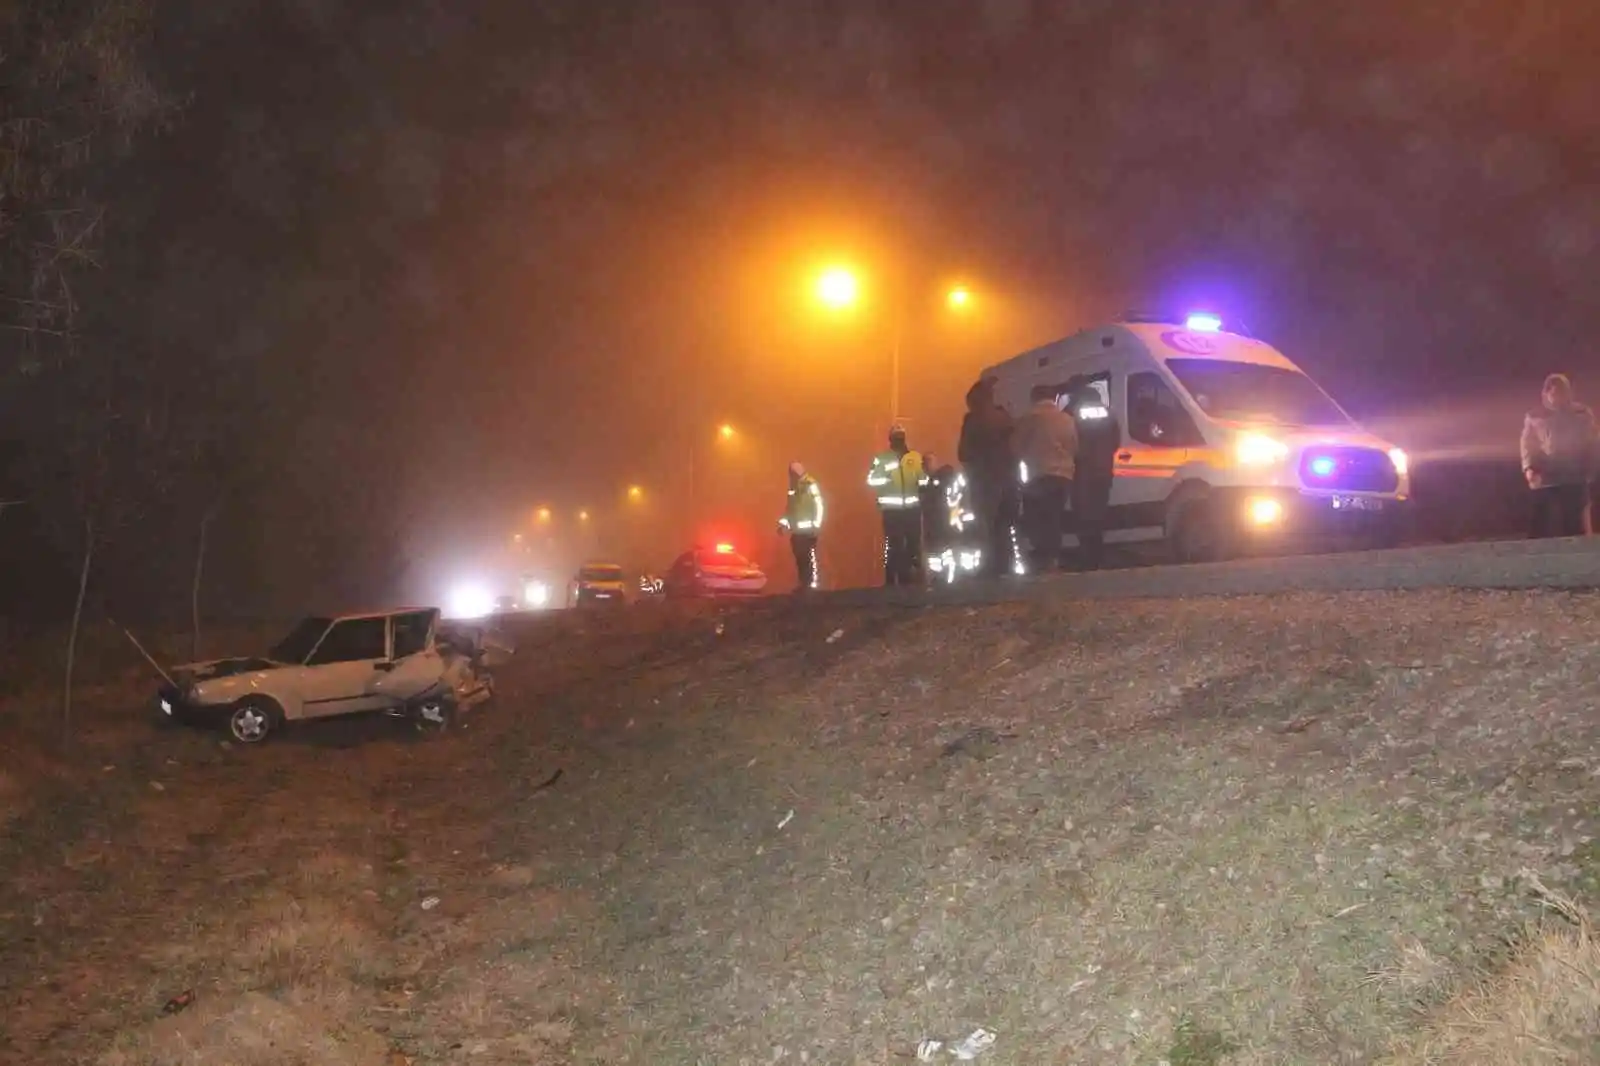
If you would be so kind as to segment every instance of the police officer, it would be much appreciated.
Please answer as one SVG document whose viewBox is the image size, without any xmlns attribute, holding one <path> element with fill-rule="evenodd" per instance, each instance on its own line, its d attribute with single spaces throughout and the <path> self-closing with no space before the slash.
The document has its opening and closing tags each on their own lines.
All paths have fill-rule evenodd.
<svg viewBox="0 0 1600 1066">
<path fill-rule="evenodd" d="M 884 546 L 884 583 L 886 587 L 914 584 L 920 563 L 921 522 L 920 493 L 926 480 L 920 454 L 908 448 L 905 428 L 897 423 L 891 427 L 888 438 L 889 449 L 874 456 L 868 471 L 867 484 L 874 491 L 883 526 Z"/>
<path fill-rule="evenodd" d="M 1071 504 L 1073 521 L 1080 547 L 1080 565 L 1085 569 L 1099 569 L 1103 560 L 1104 534 L 1112 485 L 1115 453 L 1121 445 L 1121 428 L 1101 394 L 1093 386 L 1083 383 L 1070 391 L 1069 408 L 1075 419 L 1078 431 L 1076 461 Z"/>
<path fill-rule="evenodd" d="M 805 469 L 801 462 L 790 463 L 788 496 L 785 512 L 779 522 L 780 531 L 789 535 L 797 573 L 797 591 L 802 593 L 817 589 L 820 581 L 817 547 L 824 515 L 824 504 L 819 484 Z"/>
</svg>

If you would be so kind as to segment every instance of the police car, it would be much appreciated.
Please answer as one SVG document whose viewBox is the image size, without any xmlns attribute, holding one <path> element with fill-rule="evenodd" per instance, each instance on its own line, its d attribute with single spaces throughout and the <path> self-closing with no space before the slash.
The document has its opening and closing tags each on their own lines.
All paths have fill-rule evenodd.
<svg viewBox="0 0 1600 1066">
<path fill-rule="evenodd" d="M 1131 314 L 1019 355 L 982 372 L 996 381 L 996 399 L 1014 415 L 1022 414 L 1036 385 L 1094 388 L 1123 430 L 1115 458 L 1106 527 L 1107 543 L 1162 542 L 1178 561 L 1204 561 L 1326 537 L 1353 538 L 1364 546 L 1389 546 L 1400 538 L 1412 496 L 1406 452 L 1364 429 L 1283 353 L 1205 313 L 1179 318 Z"/>
<path fill-rule="evenodd" d="M 671 598 L 752 596 L 762 594 L 769 580 L 759 566 L 735 550 L 732 544 L 720 543 L 712 550 L 697 548 L 678 556 L 664 578 L 664 593 Z"/>
</svg>

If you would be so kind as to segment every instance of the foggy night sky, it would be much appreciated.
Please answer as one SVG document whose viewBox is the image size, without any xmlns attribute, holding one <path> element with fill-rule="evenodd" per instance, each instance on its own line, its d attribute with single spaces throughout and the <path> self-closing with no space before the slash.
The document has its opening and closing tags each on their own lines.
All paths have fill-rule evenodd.
<svg viewBox="0 0 1600 1066">
<path fill-rule="evenodd" d="M 397 533 L 412 568 L 403 595 L 420 598 L 537 503 L 608 508 L 632 481 L 665 493 L 680 483 L 684 435 L 704 435 L 703 494 L 745 495 L 741 520 L 776 564 L 783 549 L 767 532 L 782 502 L 784 464 L 804 458 L 850 520 L 871 517 L 862 477 L 887 415 L 890 300 L 905 306 L 904 395 L 915 443 L 951 455 L 964 389 L 980 366 L 1135 306 L 1206 304 L 1241 319 L 1296 360 L 1359 417 L 1423 413 L 1439 438 L 1480 444 L 1480 426 L 1457 427 L 1440 401 L 1506 402 L 1505 449 L 1546 372 L 1565 369 L 1598 400 L 1599 107 L 1600 9 L 1591 3 L 1022 0 L 684 0 L 669 4 L 171 1 L 158 8 L 155 75 L 191 100 L 175 129 L 144 145 L 118 198 L 124 215 L 100 284 L 116 294 L 114 335 L 141 349 L 182 354 L 199 382 L 228 382 L 225 425 L 257 462 L 228 512 L 218 594 L 267 611 L 330 592 L 303 560 L 344 558 Z M 829 320 L 805 302 L 813 272 L 837 259 L 861 268 L 871 297 L 852 321 Z M 187 565 L 193 506 L 181 493 L 149 523 L 169 522 L 175 575 Z M 725 419 L 739 425 L 748 447 L 717 474 L 710 434 Z M 952 322 L 939 299 L 952 280 L 978 293 L 972 317 Z M 676 531 L 659 537 L 648 561 L 663 566 L 684 541 Z"/>
</svg>

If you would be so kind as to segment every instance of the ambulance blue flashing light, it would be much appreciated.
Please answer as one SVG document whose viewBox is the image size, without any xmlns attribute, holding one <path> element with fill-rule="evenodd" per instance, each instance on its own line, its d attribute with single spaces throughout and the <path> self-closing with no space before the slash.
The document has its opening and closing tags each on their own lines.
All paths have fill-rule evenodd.
<svg viewBox="0 0 1600 1066">
<path fill-rule="evenodd" d="M 1190 330 L 1196 332 L 1218 332 L 1222 327 L 1222 321 L 1220 317 L 1214 314 L 1203 312 L 1196 312 L 1188 315 L 1185 326 Z"/>
</svg>

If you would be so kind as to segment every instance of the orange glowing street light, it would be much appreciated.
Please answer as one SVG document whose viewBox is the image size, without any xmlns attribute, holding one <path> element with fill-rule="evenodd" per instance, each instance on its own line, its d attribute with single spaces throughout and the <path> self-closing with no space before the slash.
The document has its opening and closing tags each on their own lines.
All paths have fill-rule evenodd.
<svg viewBox="0 0 1600 1066">
<path fill-rule="evenodd" d="M 735 429 L 731 424 L 725 423 L 719 427 L 718 432 L 719 437 L 724 441 L 731 441 L 737 433 Z"/>
<path fill-rule="evenodd" d="M 542 506 L 537 509 L 536 514 L 536 520 L 542 524 L 547 524 L 551 522 L 553 518 L 552 510 L 546 506 Z"/>
<path fill-rule="evenodd" d="M 850 270 L 842 267 L 835 267 L 824 271 L 818 278 L 816 292 L 818 299 L 827 306 L 836 309 L 841 309 L 855 305 L 858 301 L 860 286 L 856 274 Z"/>
<path fill-rule="evenodd" d="M 820 303 L 833 310 L 840 310 L 854 306 L 859 302 L 861 286 L 856 271 L 840 266 L 826 269 L 817 279 L 816 296 Z M 901 298 L 893 300 L 893 341 L 891 351 L 891 370 L 892 376 L 890 414 L 892 421 L 900 418 L 900 359 L 906 309 Z M 945 295 L 947 306 L 952 312 L 965 313 L 970 310 L 974 302 L 974 294 L 967 285 L 956 285 L 948 290 Z"/>
<path fill-rule="evenodd" d="M 631 485 L 627 490 L 627 495 L 630 501 L 637 502 L 642 500 L 644 495 L 644 491 L 642 487 L 638 485 Z"/>
<path fill-rule="evenodd" d="M 577 515 L 579 522 L 588 522 L 590 519 L 590 512 L 587 510 L 580 510 Z"/>
</svg>

